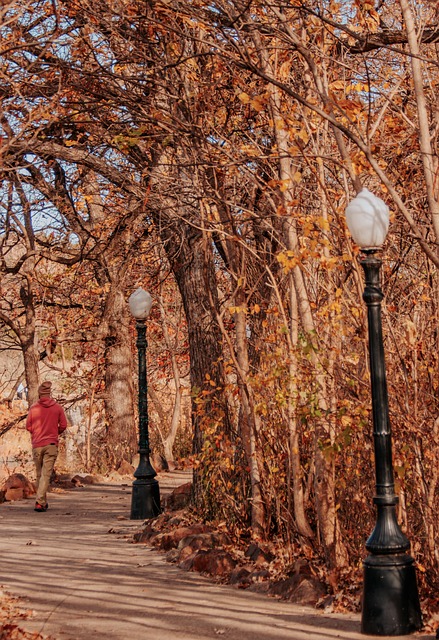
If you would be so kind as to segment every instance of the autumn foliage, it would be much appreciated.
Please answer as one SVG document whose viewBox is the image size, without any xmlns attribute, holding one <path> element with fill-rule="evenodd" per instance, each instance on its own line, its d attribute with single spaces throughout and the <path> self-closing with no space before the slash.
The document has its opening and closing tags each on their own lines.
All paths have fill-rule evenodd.
<svg viewBox="0 0 439 640">
<path fill-rule="evenodd" d="M 295 1 L 281 5 L 273 2 L 102 1 L 2 2 L 4 33 L 0 79 L 2 154 L 0 328 L 3 347 L 20 349 L 29 390 L 36 390 L 40 359 L 55 357 L 67 394 L 103 411 L 102 438 L 110 437 L 106 464 L 114 464 L 135 451 L 133 333 L 124 300 L 141 283 L 158 300 L 149 327 L 152 390 L 162 378 L 173 379 L 173 403 L 164 434 L 152 437 L 171 454 L 178 423 L 183 379 L 191 391 L 196 502 L 206 518 L 225 520 L 234 532 L 250 531 L 255 538 L 274 540 L 289 553 L 308 553 L 340 576 L 359 566 L 374 520 L 374 474 L 366 316 L 362 300 L 363 276 L 343 218 L 346 204 L 364 185 L 384 199 L 391 209 L 391 229 L 383 253 L 383 319 L 399 519 L 411 542 L 425 596 L 438 587 L 438 345 L 439 186 L 438 159 L 438 11 L 432 2 Z"/>
</svg>

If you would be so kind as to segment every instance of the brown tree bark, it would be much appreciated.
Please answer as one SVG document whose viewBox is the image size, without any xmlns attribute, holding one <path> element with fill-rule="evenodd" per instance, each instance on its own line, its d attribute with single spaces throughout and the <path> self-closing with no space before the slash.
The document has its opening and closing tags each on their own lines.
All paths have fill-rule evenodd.
<svg viewBox="0 0 439 640">
<path fill-rule="evenodd" d="M 105 363 L 105 394 L 104 398 L 107 427 L 107 436 L 105 444 L 107 459 L 112 468 L 117 469 L 123 460 L 131 461 L 137 450 L 137 436 L 134 403 L 134 373 L 135 369 L 132 353 L 133 334 L 130 330 L 130 320 L 124 295 L 122 283 L 113 287 L 107 299 L 105 310 L 103 316 L 103 322 L 106 327 L 106 334 L 104 338 L 105 349 L 104 353 Z"/>
<path fill-rule="evenodd" d="M 210 301 L 212 296 L 213 304 L 218 305 L 215 275 L 213 267 L 212 249 L 200 231 L 180 220 L 177 224 L 182 234 L 171 233 L 169 228 L 163 229 L 162 234 L 165 248 L 182 297 L 188 326 L 190 361 L 191 365 L 190 370 L 191 385 L 194 392 L 202 390 L 206 383 L 206 373 L 220 386 L 224 384 L 221 361 L 222 351 L 221 335 L 216 318 L 212 311 Z M 202 435 L 196 428 L 194 444 L 195 453 L 201 451 Z"/>
</svg>

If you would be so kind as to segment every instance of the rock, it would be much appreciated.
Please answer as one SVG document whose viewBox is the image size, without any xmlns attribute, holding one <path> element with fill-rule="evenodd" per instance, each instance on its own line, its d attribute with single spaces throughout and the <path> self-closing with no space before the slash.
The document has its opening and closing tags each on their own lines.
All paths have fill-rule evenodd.
<svg viewBox="0 0 439 640">
<path fill-rule="evenodd" d="M 183 557 L 182 559 L 178 561 L 178 567 L 184 571 L 188 571 L 192 570 L 194 559 L 196 555 L 199 552 L 191 553 L 188 556 L 184 553 L 185 549 L 179 554 L 184 556 Z"/>
<path fill-rule="evenodd" d="M 248 588 L 249 591 L 251 592 L 264 594 L 268 594 L 269 592 L 270 584 L 268 580 L 264 581 L 258 582 L 252 582 Z"/>
<path fill-rule="evenodd" d="M 314 576 L 304 576 L 300 583 L 290 596 L 290 601 L 297 604 L 306 605 L 314 605 L 327 593 L 325 588 Z"/>
<path fill-rule="evenodd" d="M 80 487 L 86 485 L 90 485 L 99 483 L 99 480 L 95 477 L 91 475 L 84 475 L 76 474 L 76 475 L 72 477 L 71 482 L 74 486 L 76 486 Z"/>
<path fill-rule="evenodd" d="M 5 491 L 9 489 L 23 488 L 28 481 L 24 475 L 19 473 L 15 473 L 10 475 L 4 483 L 2 489 Z"/>
<path fill-rule="evenodd" d="M 230 576 L 230 584 L 238 588 L 247 588 L 253 591 L 264 592 L 268 592 L 270 574 L 268 570 L 254 570 L 252 565 L 245 566 L 237 566 L 232 572 Z"/>
<path fill-rule="evenodd" d="M 11 488 L 6 490 L 5 495 L 5 500 L 8 501 L 13 501 L 22 500 L 24 497 L 24 492 L 23 488 Z"/>
<path fill-rule="evenodd" d="M 57 486 L 58 487 L 64 489 L 70 489 L 75 486 L 77 486 L 76 484 L 71 481 L 73 480 L 57 480 L 56 484 Z M 82 484 L 79 486 L 83 486 Z"/>
<path fill-rule="evenodd" d="M 177 547 L 182 539 L 189 536 L 208 532 L 210 528 L 202 524 L 197 524 L 189 527 L 179 527 L 173 531 L 160 534 L 154 539 L 154 545 L 159 546 L 166 551 Z"/>
<path fill-rule="evenodd" d="M 261 565 L 266 564 L 270 562 L 274 559 L 273 555 L 267 552 L 264 552 L 257 544 L 251 543 L 244 555 L 249 558 L 253 562 L 260 566 Z"/>
<path fill-rule="evenodd" d="M 251 582 L 250 575 L 251 577 L 251 570 L 245 567 L 239 566 L 234 568 L 230 575 L 229 580 L 230 584 L 238 588 L 246 588 L 250 586 Z"/>
<path fill-rule="evenodd" d="M 333 608 L 334 598 L 335 600 L 334 595 L 326 595 L 317 603 L 316 608 L 326 610 L 324 611 L 332 612 Z"/>
<path fill-rule="evenodd" d="M 213 540 L 213 534 L 209 532 L 210 533 L 195 534 L 191 534 L 181 539 L 180 540 L 177 548 L 181 550 L 184 548 L 189 549 L 193 552 L 197 550 L 202 548 L 206 549 L 214 547 Z"/>
<path fill-rule="evenodd" d="M 56 473 L 55 476 L 55 481 L 56 483 L 65 482 L 71 482 L 73 475 L 74 474 L 66 473 L 60 474 Z"/>
<path fill-rule="evenodd" d="M 117 470 L 117 473 L 122 476 L 133 476 L 135 470 L 133 466 L 127 461 L 125 460 L 124 459 Z"/>
<path fill-rule="evenodd" d="M 90 475 L 82 474 L 64 473 L 62 474 L 55 474 L 51 479 L 51 484 L 55 484 L 59 487 L 68 489 L 77 486 L 81 487 L 85 484 L 96 484 L 104 482 L 104 478 Z"/>
<path fill-rule="evenodd" d="M 156 531 L 152 530 L 153 531 L 148 531 L 138 532 L 133 535 L 133 542 L 136 543 L 141 543 L 146 544 L 148 543 L 152 544 L 152 541 L 160 534 Z"/>
<path fill-rule="evenodd" d="M 165 526 L 168 530 L 170 526 L 180 524 L 181 519 L 177 522 L 173 523 L 172 520 L 171 514 L 162 511 L 157 517 L 148 521 L 144 524 L 144 528 L 148 527 L 152 529 L 159 530 L 163 529 Z"/>
<path fill-rule="evenodd" d="M 185 568 L 186 560 L 187 562 L 188 558 L 193 558 L 198 550 L 193 550 L 190 546 L 186 546 L 180 549 L 177 548 L 178 554 L 177 562 L 181 568 Z M 188 569 L 192 566 L 192 562 L 189 567 L 186 568 Z"/>
<path fill-rule="evenodd" d="M 197 534 L 192 534 L 181 539 L 178 545 L 178 548 L 189 547 L 194 551 L 202 548 L 207 549 L 219 546 L 231 544 L 229 537 L 224 533 L 209 532 L 205 533 Z"/>
<path fill-rule="evenodd" d="M 271 584 L 269 590 L 270 594 L 286 600 L 290 598 L 291 594 L 298 585 L 300 581 L 299 575 L 294 575 L 290 577 L 282 580 L 279 580 Z"/>
<path fill-rule="evenodd" d="M 134 543 L 141 542 L 147 542 L 151 539 L 161 533 L 153 526 L 153 522 L 150 520 L 143 525 L 142 529 L 134 534 L 132 539 Z"/>
<path fill-rule="evenodd" d="M 253 583 L 256 582 L 260 582 L 268 580 L 270 577 L 270 573 L 268 570 L 264 569 L 258 569 L 260 570 L 253 571 L 251 575 L 251 579 Z"/>
<path fill-rule="evenodd" d="M 158 473 L 166 471 L 166 472 L 169 471 L 169 466 L 164 456 L 158 453 L 153 453 L 151 457 L 151 463 L 156 472 Z"/>
<path fill-rule="evenodd" d="M 303 558 L 298 558 L 294 563 L 293 568 L 293 572 L 297 574 L 305 575 L 309 576 L 312 575 L 311 569 L 309 561 Z"/>
<path fill-rule="evenodd" d="M 34 483 L 30 482 L 23 474 L 18 473 L 14 473 L 6 480 L 2 488 L 5 493 L 5 499 L 9 501 L 10 500 L 18 500 L 29 497 L 35 495 L 36 491 Z M 19 493 L 8 493 L 8 491 L 16 490 L 20 489 L 22 493 L 21 497 L 8 497 L 8 495 L 19 495 Z"/>
<path fill-rule="evenodd" d="M 264 569 L 260 569 L 252 572 L 250 576 L 250 585 L 249 589 L 256 592 L 268 592 L 269 586 L 270 574 L 268 570 Z"/>
<path fill-rule="evenodd" d="M 315 605 L 326 593 L 325 587 L 314 577 L 297 573 L 286 579 L 276 582 L 269 587 L 269 593 L 279 597 L 284 600 L 288 600 L 297 604 L 310 605 Z"/>
<path fill-rule="evenodd" d="M 229 536 L 226 532 L 215 532 L 214 534 L 215 544 L 219 546 L 227 546 L 232 544 L 232 542 Z"/>
<path fill-rule="evenodd" d="M 109 471 L 105 476 L 105 482 L 113 483 L 116 484 L 120 484 L 121 482 L 121 478 L 120 474 L 116 471 Z"/>
<path fill-rule="evenodd" d="M 188 506 L 191 500 L 192 492 L 192 482 L 187 483 L 182 485 L 173 490 L 171 494 L 166 498 L 164 499 L 163 504 L 165 508 L 172 510 L 178 510 Z"/>
<path fill-rule="evenodd" d="M 184 513 L 182 510 L 180 515 L 176 514 L 173 515 L 169 520 L 169 526 L 177 526 L 181 524 L 184 518 Z"/>
<path fill-rule="evenodd" d="M 216 577 L 222 577 L 229 576 L 237 564 L 230 554 L 223 550 L 219 549 L 204 550 L 200 549 L 196 553 L 193 559 L 191 569 L 200 573 Z"/>
<path fill-rule="evenodd" d="M 180 553 L 181 552 L 177 549 L 175 548 L 168 551 L 165 557 L 166 561 L 172 563 L 176 563 L 178 560 Z"/>
</svg>

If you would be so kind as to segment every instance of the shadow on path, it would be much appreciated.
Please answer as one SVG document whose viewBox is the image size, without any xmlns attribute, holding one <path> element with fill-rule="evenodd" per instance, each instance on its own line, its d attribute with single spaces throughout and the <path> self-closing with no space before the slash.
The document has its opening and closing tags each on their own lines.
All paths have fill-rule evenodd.
<svg viewBox="0 0 439 640">
<path fill-rule="evenodd" d="M 205 640 L 223 636 L 229 640 L 330 640 L 336 638 L 351 640 L 370 638 L 359 633 L 359 615 L 328 615 L 313 609 L 275 600 L 268 597 L 217 584 L 195 573 L 187 573 L 166 562 L 158 552 L 142 545 L 131 544 L 132 535 L 143 523 L 129 520 L 131 486 L 93 485 L 50 495 L 50 509 L 45 513 L 35 513 L 32 500 L 0 505 L 0 539 L 2 551 L 0 570 L 0 583 L 8 591 L 23 598 L 25 605 L 34 612 L 31 619 L 19 623 L 26 629 L 53 636 L 58 640 L 156 640 Z M 175 472 L 159 476 L 161 492 L 164 496 L 173 488 L 189 480 L 186 472 Z M 412 639 L 433 637 L 413 635 Z"/>
</svg>

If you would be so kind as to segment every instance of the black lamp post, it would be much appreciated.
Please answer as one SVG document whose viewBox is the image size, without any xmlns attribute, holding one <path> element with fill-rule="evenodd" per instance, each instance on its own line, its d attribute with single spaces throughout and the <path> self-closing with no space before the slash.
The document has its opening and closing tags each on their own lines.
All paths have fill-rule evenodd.
<svg viewBox="0 0 439 640">
<path fill-rule="evenodd" d="M 365 634 L 381 636 L 407 635 L 421 628 L 422 620 L 413 558 L 408 553 L 411 544 L 398 525 L 396 514 L 398 498 L 395 494 L 392 458 L 392 449 L 381 317 L 381 303 L 383 296 L 380 286 L 380 274 L 381 260 L 376 254 L 385 240 L 389 223 L 389 212 L 385 203 L 364 188 L 346 209 L 347 223 L 355 242 L 361 247 L 360 263 L 364 271 L 366 285 L 363 296 L 368 312 L 369 342 L 369 352 L 373 417 L 376 484 L 376 495 L 374 500 L 377 510 L 377 518 L 375 528 L 366 543 L 366 548 L 370 554 L 364 561 L 364 578 L 361 631 Z"/>
<path fill-rule="evenodd" d="M 159 484 L 155 477 L 156 473 L 150 462 L 150 453 L 148 425 L 147 386 L 146 351 L 147 346 L 145 321 L 149 315 L 152 304 L 152 299 L 149 293 L 139 288 L 129 298 L 130 311 L 136 320 L 138 359 L 138 388 L 139 430 L 139 464 L 134 474 L 135 479 L 132 486 L 132 501 L 130 518 L 138 520 L 156 517 L 161 512 Z"/>
</svg>

